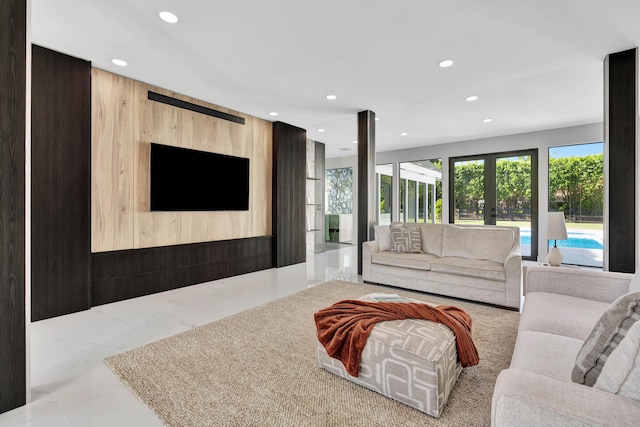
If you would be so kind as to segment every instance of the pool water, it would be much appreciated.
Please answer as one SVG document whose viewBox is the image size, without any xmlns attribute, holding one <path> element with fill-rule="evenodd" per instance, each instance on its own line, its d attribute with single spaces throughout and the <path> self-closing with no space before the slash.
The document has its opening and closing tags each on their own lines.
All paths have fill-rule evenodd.
<svg viewBox="0 0 640 427">
<path fill-rule="evenodd" d="M 591 249 L 603 249 L 602 243 L 587 234 L 581 233 L 574 233 L 568 232 L 568 240 L 557 240 L 557 247 Z M 531 245 L 531 238 L 530 234 L 521 234 L 521 245 Z M 549 246 L 553 246 L 553 240 L 549 240 Z"/>
</svg>

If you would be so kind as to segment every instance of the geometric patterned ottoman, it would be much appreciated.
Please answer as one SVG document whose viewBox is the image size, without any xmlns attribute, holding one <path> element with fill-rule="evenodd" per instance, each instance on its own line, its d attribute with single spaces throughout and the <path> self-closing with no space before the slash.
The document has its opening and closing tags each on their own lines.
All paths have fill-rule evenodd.
<svg viewBox="0 0 640 427">
<path fill-rule="evenodd" d="M 378 323 L 374 326 L 363 350 L 358 378 L 347 373 L 342 362 L 329 356 L 321 342 L 317 342 L 317 358 L 319 367 L 435 417 L 439 417 L 462 370 L 457 354 L 455 335 L 445 324 L 424 320 L 408 319 L 383 322 Z M 383 300 L 423 302 L 385 294 L 369 294 L 358 299 L 366 301 L 378 301 Z"/>
</svg>

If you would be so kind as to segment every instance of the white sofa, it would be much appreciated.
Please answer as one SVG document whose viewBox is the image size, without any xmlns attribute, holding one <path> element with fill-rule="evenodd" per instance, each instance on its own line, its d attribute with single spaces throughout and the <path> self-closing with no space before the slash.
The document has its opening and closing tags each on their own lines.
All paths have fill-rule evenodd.
<svg viewBox="0 0 640 427">
<path fill-rule="evenodd" d="M 375 226 L 376 240 L 363 243 L 362 252 L 363 281 L 371 283 L 376 283 L 495 304 L 501 306 L 519 309 L 521 303 L 522 259 L 520 252 L 520 235 L 518 227 L 481 226 L 461 226 L 449 224 L 411 223 L 395 223 L 388 226 Z M 404 248 L 404 252 L 394 251 L 394 242 L 392 230 L 398 227 L 419 229 L 418 243 Z"/>
<path fill-rule="evenodd" d="M 492 407 L 492 426 L 625 426 L 640 425 L 640 401 L 611 392 L 623 389 L 618 385 L 608 391 L 597 383 L 590 387 L 571 380 L 579 353 L 596 347 L 591 337 L 602 329 L 604 312 L 611 312 L 612 303 L 620 297 L 622 302 L 630 297 L 640 300 L 640 294 L 630 292 L 640 292 L 640 278 L 628 274 L 564 267 L 531 266 L 526 268 L 525 297 L 515 348 L 510 367 L 500 373 L 495 386 Z M 633 332 L 624 332 L 624 342 L 630 343 L 635 359 L 629 358 L 628 364 L 620 362 L 620 351 L 614 358 L 614 352 L 597 358 L 616 375 L 625 375 L 627 385 L 640 397 L 640 321 Z M 633 309 L 624 308 L 640 317 L 640 303 Z M 622 366 L 636 366 L 626 373 Z M 601 381 L 602 373 L 597 378 Z"/>
</svg>

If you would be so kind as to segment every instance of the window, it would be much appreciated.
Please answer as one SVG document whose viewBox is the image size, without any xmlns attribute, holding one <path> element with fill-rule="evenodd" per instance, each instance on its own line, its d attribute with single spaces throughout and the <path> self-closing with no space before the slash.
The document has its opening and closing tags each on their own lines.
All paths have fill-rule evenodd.
<svg viewBox="0 0 640 427">
<path fill-rule="evenodd" d="M 378 214 L 377 223 L 380 225 L 390 225 L 392 218 L 392 199 L 393 177 L 393 165 L 391 164 L 376 165 L 376 175 L 378 187 L 378 202 L 377 200 L 378 208 Z"/>
<path fill-rule="evenodd" d="M 549 211 L 555 212 L 562 211 L 565 217 L 568 239 L 555 241 L 562 252 L 563 264 L 570 264 L 599 267 L 603 267 L 603 212 L 604 200 L 603 143 L 591 143 L 568 146 L 554 147 L 549 148 Z M 549 241 L 551 246 L 555 242 Z"/>
<path fill-rule="evenodd" d="M 410 222 L 442 222 L 441 210 L 442 198 L 442 164 L 441 159 L 426 160 L 400 163 L 400 220 Z"/>
</svg>

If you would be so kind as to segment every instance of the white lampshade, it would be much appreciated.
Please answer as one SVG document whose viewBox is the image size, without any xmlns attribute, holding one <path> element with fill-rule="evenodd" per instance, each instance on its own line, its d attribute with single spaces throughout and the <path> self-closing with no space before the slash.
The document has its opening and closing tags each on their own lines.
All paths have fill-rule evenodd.
<svg viewBox="0 0 640 427">
<path fill-rule="evenodd" d="M 547 240 L 564 240 L 568 238 L 565 222 L 564 212 L 549 212 L 547 219 Z"/>
</svg>

